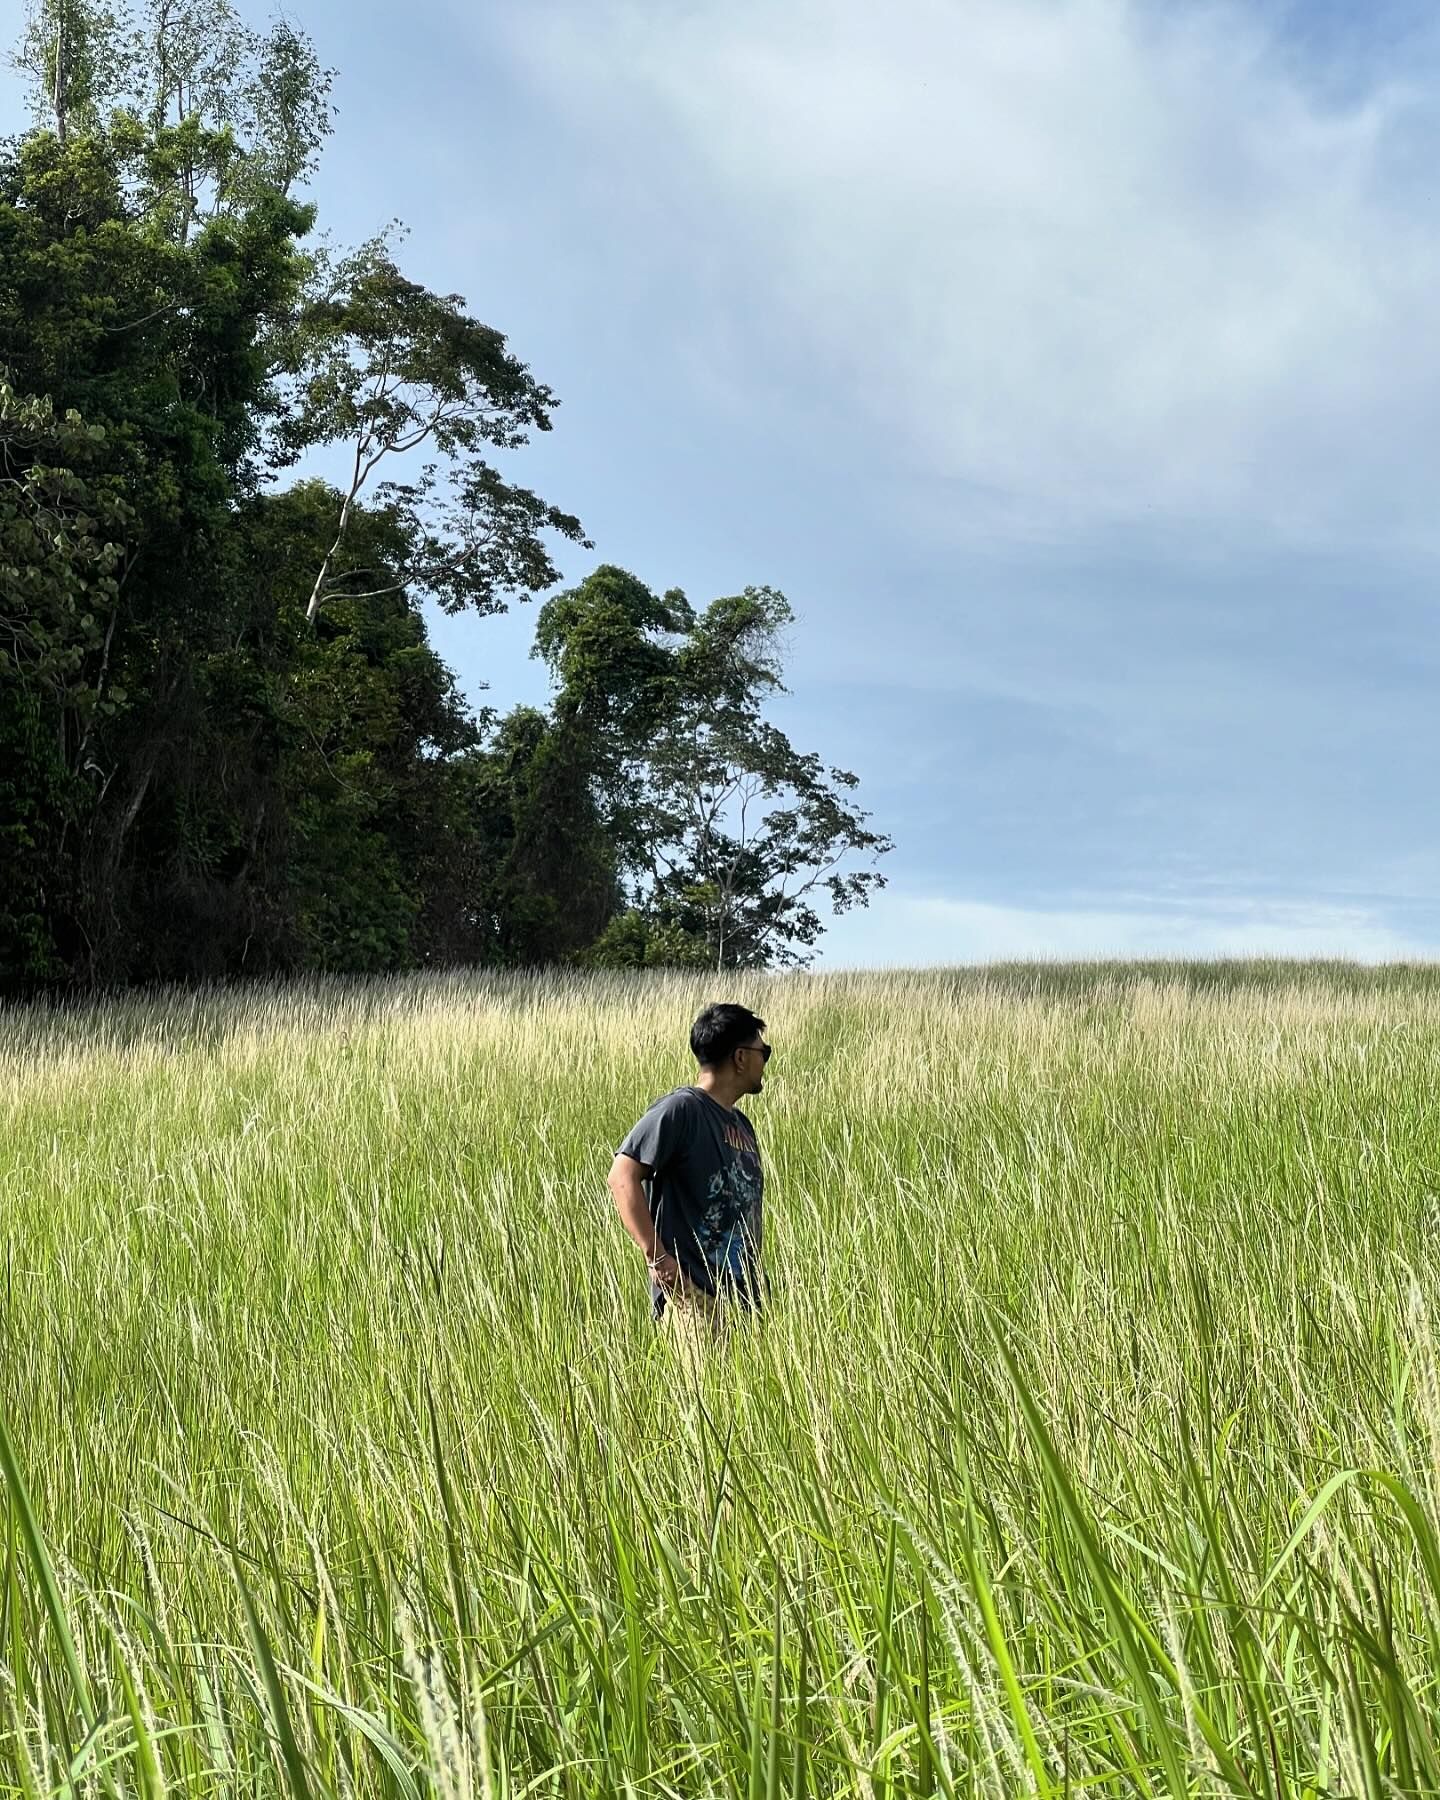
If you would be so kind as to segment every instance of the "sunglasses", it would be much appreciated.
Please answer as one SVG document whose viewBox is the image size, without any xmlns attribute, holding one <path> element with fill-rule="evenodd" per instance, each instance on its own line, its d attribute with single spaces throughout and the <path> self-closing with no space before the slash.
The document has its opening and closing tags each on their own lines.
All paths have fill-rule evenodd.
<svg viewBox="0 0 1440 1800">
<path fill-rule="evenodd" d="M 744 1051 L 759 1051 L 762 1057 L 762 1063 L 768 1063 L 773 1051 L 773 1046 L 768 1044 L 758 1045 L 751 1045 L 741 1046 L 740 1049 Z"/>
</svg>

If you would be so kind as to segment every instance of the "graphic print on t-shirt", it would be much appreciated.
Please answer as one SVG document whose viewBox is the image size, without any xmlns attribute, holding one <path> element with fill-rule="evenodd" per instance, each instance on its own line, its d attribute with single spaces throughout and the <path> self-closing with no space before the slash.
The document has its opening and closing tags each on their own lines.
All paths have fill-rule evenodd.
<svg viewBox="0 0 1440 1800">
<path fill-rule="evenodd" d="M 744 1281 L 746 1255 L 758 1234 L 761 1182 L 759 1155 L 754 1136 L 737 1123 L 723 1126 L 722 1139 L 736 1154 L 727 1164 L 711 1173 L 705 1204 L 694 1223 L 695 1237 L 713 1277 Z"/>
</svg>

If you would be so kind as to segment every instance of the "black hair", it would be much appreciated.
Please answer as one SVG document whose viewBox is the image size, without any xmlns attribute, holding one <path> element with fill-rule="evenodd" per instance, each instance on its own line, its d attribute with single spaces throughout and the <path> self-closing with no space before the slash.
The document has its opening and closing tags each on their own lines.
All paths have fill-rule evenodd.
<svg viewBox="0 0 1440 1800">
<path fill-rule="evenodd" d="M 690 1032 L 690 1047 L 698 1062 L 705 1067 L 712 1067 L 724 1062 L 737 1049 L 752 1042 L 757 1032 L 763 1031 L 765 1022 L 746 1007 L 727 1003 L 715 1003 L 706 1007 L 695 1020 Z"/>
</svg>

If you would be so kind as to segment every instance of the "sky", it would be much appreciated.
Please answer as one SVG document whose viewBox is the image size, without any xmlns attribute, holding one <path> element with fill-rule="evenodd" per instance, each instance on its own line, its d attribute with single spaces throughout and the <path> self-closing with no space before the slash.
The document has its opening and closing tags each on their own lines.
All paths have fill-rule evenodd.
<svg viewBox="0 0 1440 1800">
<path fill-rule="evenodd" d="M 999 957 L 1279 954 L 1396 958 L 1440 956 L 1440 707 L 1440 220 L 1432 177 L 1440 142 L 1440 14 L 1411 0 L 1245 0 L 577 0 L 289 0 L 337 75 L 337 125 L 314 189 L 325 228 L 342 243 L 405 220 L 404 267 L 495 325 L 561 400 L 553 431 L 521 454 L 512 472 L 582 518 L 595 550 L 562 549 L 567 581 L 605 560 L 700 602 L 757 582 L 782 588 L 797 611 L 779 720 L 801 747 L 860 774 L 862 802 L 896 841 L 883 893 L 830 928 L 820 966 L 969 962 Z M 433 617 L 435 641 L 474 699 L 502 707 L 546 693 L 525 609 L 500 619 Z"/>
</svg>

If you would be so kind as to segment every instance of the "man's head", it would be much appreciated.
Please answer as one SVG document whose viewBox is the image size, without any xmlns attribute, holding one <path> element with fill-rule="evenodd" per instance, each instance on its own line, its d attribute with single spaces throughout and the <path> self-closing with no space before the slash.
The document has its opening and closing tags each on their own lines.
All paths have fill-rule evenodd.
<svg viewBox="0 0 1440 1800">
<path fill-rule="evenodd" d="M 763 1088 L 764 1069 L 771 1050 L 762 1040 L 765 1021 L 743 1006 L 718 1002 L 706 1007 L 695 1020 L 690 1035 L 691 1049 L 701 1067 L 739 1095 L 760 1093 Z"/>
</svg>

